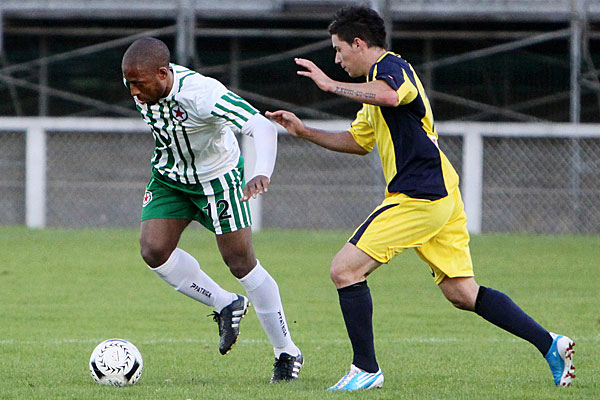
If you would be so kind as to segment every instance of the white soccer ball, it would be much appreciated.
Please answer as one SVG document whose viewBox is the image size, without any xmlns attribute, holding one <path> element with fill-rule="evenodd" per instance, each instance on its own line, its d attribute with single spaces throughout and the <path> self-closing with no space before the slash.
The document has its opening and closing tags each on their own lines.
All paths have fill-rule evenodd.
<svg viewBox="0 0 600 400">
<path fill-rule="evenodd" d="M 140 379 L 142 373 L 143 363 L 141 354 L 137 348 L 131 343 L 122 339 L 108 339 L 99 344 L 92 353 L 89 365 L 92 378 L 100 384 L 116 386 L 132 385 Z"/>
</svg>

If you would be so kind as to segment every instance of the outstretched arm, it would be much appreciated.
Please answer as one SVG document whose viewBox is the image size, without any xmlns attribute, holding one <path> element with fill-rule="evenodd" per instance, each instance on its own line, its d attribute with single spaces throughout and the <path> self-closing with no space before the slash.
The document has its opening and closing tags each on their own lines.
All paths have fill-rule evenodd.
<svg viewBox="0 0 600 400">
<path fill-rule="evenodd" d="M 281 125 L 292 135 L 312 142 L 327 149 L 339 152 L 364 155 L 369 152 L 359 145 L 349 131 L 330 132 L 308 127 L 294 114 L 288 111 L 279 110 L 274 112 L 266 112 L 265 115 Z"/>
<path fill-rule="evenodd" d="M 299 75 L 311 78 L 320 89 L 326 92 L 330 92 L 360 102 L 379 106 L 394 107 L 399 104 L 399 97 L 397 92 L 393 89 L 383 80 L 378 80 L 362 83 L 350 83 L 335 81 L 328 76 L 310 60 L 299 58 L 295 59 L 296 64 L 307 69 L 296 72 Z"/>
</svg>

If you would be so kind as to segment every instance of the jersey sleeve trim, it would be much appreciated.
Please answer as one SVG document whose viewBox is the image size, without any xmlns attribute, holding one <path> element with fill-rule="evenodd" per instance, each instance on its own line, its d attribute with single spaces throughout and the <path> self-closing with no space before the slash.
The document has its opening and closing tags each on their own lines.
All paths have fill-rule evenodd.
<svg viewBox="0 0 600 400">
<path fill-rule="evenodd" d="M 242 98 L 236 95 L 231 92 L 227 92 L 218 99 L 211 112 L 211 115 L 222 118 L 229 122 L 239 129 L 254 115 L 259 112 Z"/>
<path fill-rule="evenodd" d="M 191 72 L 191 73 L 185 75 L 179 79 L 179 84 L 178 91 L 181 91 L 182 85 L 183 87 L 183 82 L 186 77 L 196 74 L 195 72 Z"/>
<path fill-rule="evenodd" d="M 390 87 L 398 93 L 398 105 L 404 105 L 413 101 L 418 95 L 418 90 L 413 83 L 406 70 L 399 66 L 394 65 L 388 60 L 383 60 L 388 54 L 393 55 L 395 54 L 388 52 L 378 60 L 378 62 L 373 66 L 372 73 L 372 80 L 382 80 L 387 83 Z"/>
<path fill-rule="evenodd" d="M 229 118 L 226 114 L 222 115 L 213 111 L 212 110 L 211 115 L 224 119 L 229 122 L 236 126 L 237 128 L 241 129 L 242 127 L 242 125 L 234 119 Z"/>
<path fill-rule="evenodd" d="M 238 96 L 231 92 L 229 92 L 220 98 L 235 106 L 239 107 L 248 112 L 251 116 L 259 112 L 245 100 L 242 97 Z"/>
<path fill-rule="evenodd" d="M 370 124 L 366 116 L 366 112 L 365 105 L 362 106 L 364 107 L 359 110 L 355 119 L 348 130 L 353 137 L 357 144 L 368 152 L 372 151 L 375 145 L 375 139 L 373 127 Z"/>
<path fill-rule="evenodd" d="M 418 89 L 412 83 L 407 74 L 405 70 L 403 70 L 404 81 L 397 90 L 399 101 L 398 105 L 404 105 L 409 103 L 413 101 L 417 97 L 418 93 Z"/>
<path fill-rule="evenodd" d="M 373 150 L 374 146 L 373 146 L 368 143 L 364 143 L 360 141 L 359 137 L 356 132 L 356 131 L 351 128 L 348 131 L 353 137 L 357 144 L 369 153 Z"/>
<path fill-rule="evenodd" d="M 216 106 L 215 107 L 223 111 L 227 114 L 231 114 L 235 116 L 238 119 L 243 121 L 244 122 L 248 121 L 248 117 L 241 114 L 233 110 L 227 108 L 218 103 L 214 105 Z"/>
<path fill-rule="evenodd" d="M 393 90 L 398 91 L 399 89 L 405 82 L 399 85 L 395 78 L 391 75 L 387 74 L 377 74 L 374 80 L 382 80 L 386 82 Z"/>
</svg>

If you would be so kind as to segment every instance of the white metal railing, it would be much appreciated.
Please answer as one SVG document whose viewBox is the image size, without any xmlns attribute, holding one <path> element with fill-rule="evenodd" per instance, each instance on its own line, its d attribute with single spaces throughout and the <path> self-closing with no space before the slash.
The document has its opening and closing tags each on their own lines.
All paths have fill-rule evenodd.
<svg viewBox="0 0 600 400">
<path fill-rule="evenodd" d="M 464 198 L 465 210 L 468 216 L 468 223 L 469 231 L 476 233 L 481 233 L 482 211 L 483 165 L 483 137 L 509 137 L 532 138 L 566 138 L 571 139 L 600 138 L 600 124 L 545 123 L 462 123 L 447 122 L 436 124 L 438 131 L 441 135 L 463 135 L 463 170 L 461 178 L 461 190 Z"/>
<path fill-rule="evenodd" d="M 27 226 L 33 228 L 42 228 L 46 226 L 46 188 L 47 164 L 46 131 L 61 131 L 68 132 L 72 131 L 87 132 L 147 132 L 146 124 L 142 120 L 130 119 L 104 118 L 38 118 L 2 117 L 0 121 L 0 131 L 25 131 L 26 137 L 25 166 L 26 170 L 25 195 L 25 217 Z"/>
<path fill-rule="evenodd" d="M 219 15 L 264 15 L 280 13 L 287 8 L 299 8 L 304 11 L 312 9 L 318 10 L 320 5 L 338 7 L 352 3 L 356 4 L 365 3 L 360 1 L 326 0 L 247 0 L 243 1 L 229 0 L 214 1 L 210 0 L 182 0 L 167 2 L 160 0 L 132 0 L 125 2 L 118 0 L 1 0 L 0 9 L 8 15 L 24 17 L 56 17 L 133 18 L 162 18 L 166 15 L 175 15 L 180 7 L 192 9 L 204 16 Z M 412 18 L 437 18 L 463 16 L 470 16 L 497 19 L 528 19 L 532 20 L 555 19 L 569 20 L 573 0 L 391 0 L 389 6 L 394 17 L 399 19 Z M 598 17 L 600 13 L 600 3 L 595 0 L 574 0 L 581 2 L 590 17 Z M 370 4 L 380 4 L 382 0 L 370 0 Z M 298 14 L 300 18 L 306 18 L 306 12 Z"/>
<path fill-rule="evenodd" d="M 536 138 L 562 138 L 575 139 L 600 138 L 600 124 L 542 123 L 483 123 L 461 122 L 442 122 L 435 124 L 441 136 L 447 135 L 463 137 L 462 146 L 462 164 L 461 189 L 463 194 L 466 212 L 469 218 L 469 230 L 473 233 L 481 232 L 482 215 L 483 159 L 483 141 L 487 137 Z M 25 216 L 27 226 L 34 228 L 42 228 L 46 226 L 46 187 L 47 165 L 46 132 L 56 131 L 65 132 L 112 132 L 147 133 L 148 128 L 142 120 L 123 118 L 35 118 L 1 117 L 0 122 L 0 131 L 11 132 L 19 131 L 26 133 Z M 344 130 L 349 127 L 350 121 L 314 121 L 304 121 L 310 126 L 328 130 Z M 242 147 L 247 163 L 247 170 L 251 171 L 254 163 L 252 148 L 243 135 Z M 261 228 L 261 217 L 260 200 L 254 200 L 251 204 L 256 230 Z M 279 126 L 280 135 L 284 132 Z"/>
</svg>

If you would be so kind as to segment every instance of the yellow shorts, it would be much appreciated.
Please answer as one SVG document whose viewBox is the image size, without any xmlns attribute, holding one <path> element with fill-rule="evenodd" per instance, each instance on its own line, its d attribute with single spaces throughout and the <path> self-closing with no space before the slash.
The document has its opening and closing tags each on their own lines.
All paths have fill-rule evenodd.
<svg viewBox="0 0 600 400">
<path fill-rule="evenodd" d="M 445 277 L 474 277 L 469 247 L 469 238 L 466 215 L 460 193 L 457 188 L 446 197 L 435 201 L 411 198 L 403 194 L 394 194 L 386 198 L 354 233 L 349 241 L 378 262 L 387 263 L 396 255 L 408 248 L 414 248 L 420 257 L 429 264 L 436 283 L 440 284 Z"/>
</svg>

